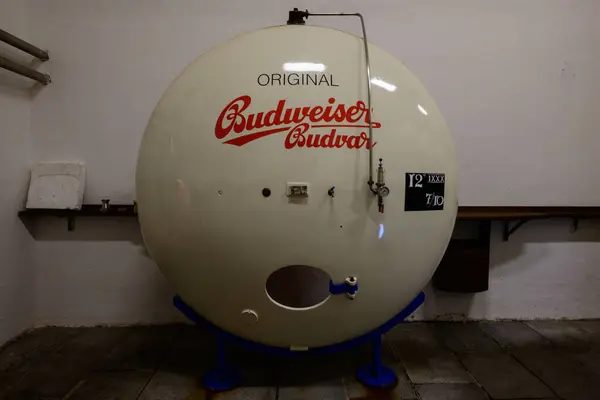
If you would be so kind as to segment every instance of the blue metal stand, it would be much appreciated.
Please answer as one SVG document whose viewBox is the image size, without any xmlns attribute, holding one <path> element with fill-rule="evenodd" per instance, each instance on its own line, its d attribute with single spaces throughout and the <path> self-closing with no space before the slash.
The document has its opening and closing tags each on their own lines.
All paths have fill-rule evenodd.
<svg viewBox="0 0 600 400">
<path fill-rule="evenodd" d="M 239 372 L 230 366 L 227 365 L 226 360 L 225 338 L 223 334 L 218 334 L 217 341 L 217 367 L 207 372 L 203 378 L 203 385 L 207 388 L 214 391 L 223 391 L 231 389 L 239 385 L 241 380 Z"/>
<path fill-rule="evenodd" d="M 381 356 L 382 348 L 382 335 L 404 320 L 414 312 L 425 301 L 425 296 L 422 292 L 398 314 L 381 326 L 366 334 L 341 343 L 310 349 L 299 353 L 286 348 L 270 346 L 246 340 L 221 329 L 199 315 L 178 296 L 173 299 L 174 305 L 188 318 L 195 323 L 206 327 L 216 333 L 218 341 L 218 354 L 217 367 L 207 373 L 202 380 L 206 388 L 216 391 L 222 391 L 231 389 L 239 385 L 241 377 L 237 370 L 227 365 L 225 347 L 226 342 L 235 342 L 251 350 L 280 355 L 295 355 L 312 353 L 325 354 L 346 350 L 352 348 L 369 341 L 373 342 L 373 359 L 371 363 L 360 367 L 357 372 L 358 380 L 368 386 L 376 388 L 387 388 L 396 384 L 397 377 L 392 370 L 382 364 Z"/>
<path fill-rule="evenodd" d="M 381 358 L 382 352 L 382 337 L 378 336 L 373 341 L 373 358 L 372 363 L 359 367 L 357 371 L 357 377 L 359 381 L 367 386 L 377 388 L 387 388 L 394 387 L 397 383 L 397 376 L 390 368 L 383 365 Z"/>
</svg>

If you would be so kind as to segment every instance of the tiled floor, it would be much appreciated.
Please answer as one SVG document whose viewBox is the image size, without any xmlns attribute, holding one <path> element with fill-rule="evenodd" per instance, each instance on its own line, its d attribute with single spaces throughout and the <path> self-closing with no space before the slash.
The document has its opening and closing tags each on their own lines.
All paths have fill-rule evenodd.
<svg viewBox="0 0 600 400">
<path fill-rule="evenodd" d="M 395 389 L 387 392 L 368 390 L 354 379 L 354 369 L 369 359 L 369 347 L 330 356 L 273 357 L 229 347 L 230 361 L 241 368 L 244 386 L 229 392 L 214 394 L 205 392 L 198 381 L 214 362 L 215 344 L 211 335 L 195 327 L 184 325 L 136 328 L 44 328 L 33 331 L 4 347 L 0 353 L 0 400 L 41 400 L 199 400 L 203 399 L 270 400 L 418 399 L 427 400 L 538 399 L 600 400 L 600 321 L 537 321 L 528 323 L 513 322 L 459 323 L 406 323 L 399 326 L 385 336 L 383 359 L 398 373 L 399 381 Z"/>
</svg>

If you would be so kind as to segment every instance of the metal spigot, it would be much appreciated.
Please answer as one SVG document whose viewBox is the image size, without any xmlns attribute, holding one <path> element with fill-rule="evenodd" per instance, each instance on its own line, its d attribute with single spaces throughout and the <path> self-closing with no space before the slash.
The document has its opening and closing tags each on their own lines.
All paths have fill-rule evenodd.
<svg viewBox="0 0 600 400">
<path fill-rule="evenodd" d="M 352 300 L 354 300 L 356 296 L 357 288 L 357 278 L 354 276 L 350 276 L 345 279 L 346 286 L 347 285 L 349 289 L 347 293 L 347 297 Z"/>
<path fill-rule="evenodd" d="M 381 157 L 379 160 L 379 165 L 377 171 L 377 182 L 375 183 L 376 187 L 376 193 L 378 197 L 378 208 L 380 213 L 384 213 L 384 198 L 388 196 L 390 191 L 388 187 L 385 186 L 385 171 L 383 167 L 383 161 Z"/>
</svg>

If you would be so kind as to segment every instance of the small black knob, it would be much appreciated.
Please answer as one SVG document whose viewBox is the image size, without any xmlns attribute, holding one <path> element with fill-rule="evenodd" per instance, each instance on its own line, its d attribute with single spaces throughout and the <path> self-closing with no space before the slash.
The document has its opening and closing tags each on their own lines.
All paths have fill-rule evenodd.
<svg viewBox="0 0 600 400">
<path fill-rule="evenodd" d="M 304 25 L 305 23 L 305 19 L 307 19 L 309 15 L 308 10 L 304 11 L 301 11 L 297 9 L 299 8 L 295 8 L 291 11 L 289 11 L 289 18 L 287 22 L 288 25 Z"/>
<path fill-rule="evenodd" d="M 334 189 L 335 191 L 335 186 L 331 187 L 328 191 L 328 195 L 331 197 L 334 197 L 335 194 Z"/>
<path fill-rule="evenodd" d="M 271 190 L 268 188 L 264 188 L 262 191 L 262 195 L 265 197 L 269 197 L 271 194 Z"/>
</svg>

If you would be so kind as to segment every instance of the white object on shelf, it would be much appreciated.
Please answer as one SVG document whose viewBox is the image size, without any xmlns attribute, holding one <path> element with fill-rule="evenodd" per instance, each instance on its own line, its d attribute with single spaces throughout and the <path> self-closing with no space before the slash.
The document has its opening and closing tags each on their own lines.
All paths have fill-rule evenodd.
<svg viewBox="0 0 600 400">
<path fill-rule="evenodd" d="M 31 178 L 26 206 L 29 209 L 37 209 L 41 208 L 52 209 L 80 209 L 82 205 L 85 183 L 85 164 L 78 162 L 45 162 L 36 164 L 31 173 Z"/>
</svg>

